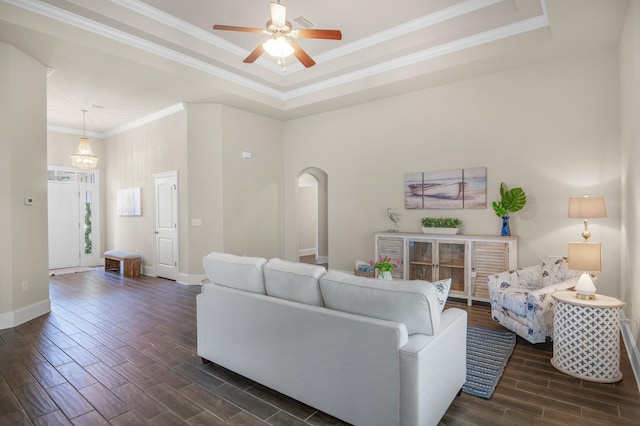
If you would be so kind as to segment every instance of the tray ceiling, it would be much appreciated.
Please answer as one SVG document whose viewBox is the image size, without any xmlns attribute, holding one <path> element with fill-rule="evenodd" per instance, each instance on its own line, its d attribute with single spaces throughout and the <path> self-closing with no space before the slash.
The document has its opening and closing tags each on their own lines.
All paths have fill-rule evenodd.
<svg viewBox="0 0 640 426">
<path fill-rule="evenodd" d="M 269 17 L 269 0 L 222 1 L 218 0 L 0 0 L 0 42 L 11 44 L 55 71 L 48 78 L 48 126 L 53 129 L 75 132 L 82 128 L 82 109 L 87 109 L 87 131 L 103 138 L 153 114 L 172 111 L 181 102 L 216 102 L 285 120 L 520 66 L 595 49 L 617 46 L 626 8 L 626 1 L 578 0 L 421 0 L 404 1 L 280 0 L 287 8 L 287 19 L 297 28 L 341 29 L 342 41 L 301 39 L 297 42 L 318 64 L 305 70 L 294 58 L 287 61 L 286 71 L 266 54 L 250 65 L 241 61 L 266 37 L 260 34 L 212 30 L 213 23 L 262 28 Z"/>
</svg>

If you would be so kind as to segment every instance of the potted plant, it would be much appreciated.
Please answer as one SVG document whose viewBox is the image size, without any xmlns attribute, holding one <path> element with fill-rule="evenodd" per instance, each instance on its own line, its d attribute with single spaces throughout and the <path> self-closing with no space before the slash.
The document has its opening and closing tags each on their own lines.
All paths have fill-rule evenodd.
<svg viewBox="0 0 640 426">
<path fill-rule="evenodd" d="M 449 234 L 453 235 L 458 233 L 462 223 L 459 218 L 445 218 L 425 217 L 420 220 L 423 232 L 427 234 Z"/>
<path fill-rule="evenodd" d="M 374 267 L 378 274 L 378 278 L 385 280 L 392 280 L 392 271 L 402 263 L 398 260 L 393 262 L 388 256 L 379 256 L 378 261 L 374 262 L 373 260 L 369 260 L 369 264 Z"/>
<path fill-rule="evenodd" d="M 510 236 L 509 217 L 510 213 L 516 212 L 522 209 L 526 204 L 527 199 L 524 191 L 520 187 L 508 189 L 504 183 L 501 183 L 500 190 L 501 199 L 492 203 L 493 208 L 497 216 L 502 218 L 502 223 L 501 236 Z"/>
</svg>

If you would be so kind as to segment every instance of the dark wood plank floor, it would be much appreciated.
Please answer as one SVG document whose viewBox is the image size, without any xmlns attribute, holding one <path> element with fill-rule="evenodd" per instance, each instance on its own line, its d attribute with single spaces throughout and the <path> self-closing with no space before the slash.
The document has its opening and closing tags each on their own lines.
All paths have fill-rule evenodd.
<svg viewBox="0 0 640 426">
<path fill-rule="evenodd" d="M 342 424 L 335 419 L 213 364 L 202 365 L 196 353 L 196 323 L 195 300 L 200 286 L 188 287 L 167 280 L 145 277 L 133 279 L 97 270 L 50 277 L 52 312 L 15 328 L 0 331 L 0 425 L 112 424 L 117 425 L 151 424 L 158 425 L 188 424 L 193 425 L 323 425 Z M 640 416 L 640 397 L 625 351 L 622 357 L 623 381 L 617 384 L 599 384 L 582 381 L 559 373 L 548 363 L 552 352 L 534 348 L 524 340 L 518 340 L 514 353 L 491 400 L 485 400 L 465 394 L 458 396 L 442 420 L 443 425 L 616 424 L 636 424 Z M 466 307 L 463 303 L 449 302 L 468 311 L 470 324 L 501 328 L 491 320 L 487 306 Z"/>
</svg>

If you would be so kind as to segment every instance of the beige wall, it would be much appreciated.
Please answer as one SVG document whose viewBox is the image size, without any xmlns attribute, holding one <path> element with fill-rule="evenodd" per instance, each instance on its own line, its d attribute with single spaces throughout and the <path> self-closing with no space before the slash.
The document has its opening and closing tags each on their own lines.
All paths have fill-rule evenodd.
<svg viewBox="0 0 640 426">
<path fill-rule="evenodd" d="M 206 104 L 186 104 L 186 110 L 160 119 L 107 139 L 104 143 L 106 153 L 103 165 L 106 188 L 102 197 L 105 206 L 106 239 L 105 248 L 137 251 L 143 256 L 144 272 L 153 274 L 154 238 L 153 174 L 177 169 L 179 184 L 179 228 L 180 242 L 179 281 L 195 285 L 203 278 L 202 257 L 213 250 L 267 257 L 281 256 L 281 248 L 282 124 L 278 121 L 218 105 Z M 116 199 L 118 189 L 142 187 L 142 217 L 119 217 L 116 210 Z M 252 152 L 253 160 L 242 160 L 242 151 Z"/>
<path fill-rule="evenodd" d="M 621 168 L 623 201 L 622 208 L 622 279 L 621 298 L 626 304 L 625 312 L 627 319 L 631 320 L 630 326 L 638 348 L 640 351 L 640 261 L 640 198 L 640 171 L 637 165 L 637 161 L 640 157 L 640 82 L 637 78 L 640 74 L 640 1 L 630 1 L 628 7 L 626 20 L 623 30 L 620 48 L 620 65 L 621 123 L 622 161 Z"/>
<path fill-rule="evenodd" d="M 0 233 L 2 240 L 0 247 L 0 256 L 3 260 L 3 265 L 0 269 L 0 329 L 20 324 L 49 311 L 50 307 L 48 287 L 47 184 L 46 163 L 46 71 L 44 66 L 11 46 L 0 43 L 0 147 L 3 153 L 0 157 Z M 35 200 L 32 206 L 25 206 L 24 197 L 31 197 Z M 23 289 L 24 282 L 27 288 Z"/>
<path fill-rule="evenodd" d="M 203 274 L 202 263 L 202 257 L 212 251 L 224 251 L 223 232 L 223 211 L 222 207 L 223 187 L 223 172 L 222 151 L 223 147 L 222 130 L 222 106 L 207 104 L 187 104 L 188 118 L 188 169 L 190 185 L 188 203 L 189 270 L 193 274 Z M 202 224 L 198 226 L 191 225 L 193 219 L 200 219 Z"/>
<path fill-rule="evenodd" d="M 568 197 L 589 194 L 606 196 L 608 218 L 591 222 L 592 240 L 603 242 L 603 270 L 597 285 L 600 293 L 619 296 L 620 262 L 620 178 L 618 70 L 617 50 L 606 51 L 520 68 L 296 120 L 285 123 L 285 249 L 287 259 L 295 259 L 297 247 L 294 177 L 307 167 L 319 167 L 328 173 L 329 235 L 329 264 L 331 268 L 351 270 L 356 259 L 371 259 L 374 253 L 373 232 L 389 228 L 385 210 L 390 207 L 401 213 L 400 230 L 420 232 L 419 218 L 429 215 L 461 217 L 465 234 L 500 234 L 500 221 L 491 208 L 476 210 L 404 210 L 403 173 L 480 166 L 488 167 L 488 202 L 497 199 L 500 181 L 511 187 L 522 186 L 528 195 L 528 206 L 512 216 L 512 233 L 519 236 L 519 264 L 523 266 L 537 263 L 548 254 L 567 254 L 567 242 L 581 239 L 582 222 L 567 218 Z"/>
<path fill-rule="evenodd" d="M 222 107 L 223 137 L 223 182 L 224 248 L 226 252 L 242 255 L 268 257 L 283 257 L 282 242 L 282 177 L 283 163 L 282 122 L 229 107 Z M 242 159 L 242 151 L 252 153 L 252 159 Z"/>
<path fill-rule="evenodd" d="M 185 231 L 187 220 L 187 194 L 188 185 L 187 162 L 187 116 L 185 111 L 181 111 L 111 137 L 104 141 L 105 149 L 102 178 L 105 182 L 105 190 L 101 196 L 105 210 L 103 221 L 106 231 L 103 235 L 106 250 L 115 249 L 136 252 L 142 254 L 143 272 L 153 274 L 155 221 L 154 216 L 154 193 L 153 174 L 170 171 L 178 170 L 179 226 L 180 260 L 179 272 L 187 272 L 188 263 L 183 264 L 183 259 L 187 259 L 188 236 Z M 117 190 L 141 187 L 141 216 L 119 216 L 117 212 Z"/>
</svg>

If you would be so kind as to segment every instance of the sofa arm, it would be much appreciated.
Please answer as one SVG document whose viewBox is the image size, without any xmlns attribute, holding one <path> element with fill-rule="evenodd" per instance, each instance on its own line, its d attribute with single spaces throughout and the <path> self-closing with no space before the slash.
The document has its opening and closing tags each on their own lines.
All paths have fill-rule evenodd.
<svg viewBox="0 0 640 426">
<path fill-rule="evenodd" d="M 553 317 L 554 313 L 552 293 L 559 291 L 568 290 L 576 285 L 578 277 L 572 279 L 551 285 L 532 292 L 528 294 L 526 299 L 527 303 L 527 322 L 530 328 L 529 334 L 534 337 L 539 341 L 553 341 Z"/>
<path fill-rule="evenodd" d="M 441 327 L 436 335 L 412 334 L 407 344 L 400 348 L 400 425 L 434 425 L 438 423 L 466 381 L 466 350 L 467 312 L 457 308 L 449 308 L 442 312 Z"/>
</svg>

